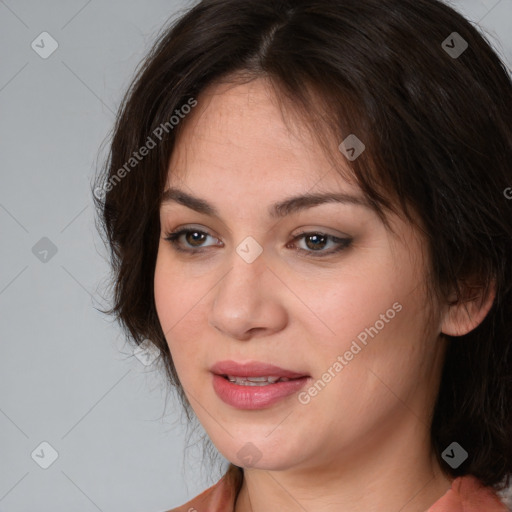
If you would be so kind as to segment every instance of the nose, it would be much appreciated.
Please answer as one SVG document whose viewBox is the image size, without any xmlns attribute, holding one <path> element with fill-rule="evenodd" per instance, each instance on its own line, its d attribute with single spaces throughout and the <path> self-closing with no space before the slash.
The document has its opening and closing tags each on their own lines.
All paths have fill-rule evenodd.
<svg viewBox="0 0 512 512">
<path fill-rule="evenodd" d="M 254 262 L 248 263 L 235 254 L 233 258 L 233 264 L 230 271 L 224 276 L 213 290 L 214 296 L 208 319 L 209 324 L 226 336 L 243 341 L 256 337 L 277 333 L 287 325 L 288 315 L 285 305 L 286 295 L 281 282 L 267 266 L 263 252 Z"/>
</svg>

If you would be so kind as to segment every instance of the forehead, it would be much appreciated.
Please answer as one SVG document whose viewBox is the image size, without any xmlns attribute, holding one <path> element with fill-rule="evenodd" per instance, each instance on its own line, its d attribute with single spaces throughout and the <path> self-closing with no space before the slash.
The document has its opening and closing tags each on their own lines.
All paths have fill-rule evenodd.
<svg viewBox="0 0 512 512">
<path fill-rule="evenodd" d="M 197 107 L 186 117 L 170 160 L 168 184 L 179 182 L 195 183 L 202 182 L 236 185 L 244 181 L 266 183 L 273 187 L 295 183 L 303 192 L 321 181 L 331 186 L 343 184 L 346 192 L 348 184 L 334 168 L 324 149 L 296 113 L 287 108 L 285 112 L 268 80 L 260 78 L 244 84 L 225 83 L 212 85 L 200 95 Z M 335 140 L 332 145 L 333 152 L 337 151 Z M 352 184 L 349 191 L 356 191 L 357 187 Z M 338 160 L 342 166 L 342 158 L 338 154 Z"/>
</svg>

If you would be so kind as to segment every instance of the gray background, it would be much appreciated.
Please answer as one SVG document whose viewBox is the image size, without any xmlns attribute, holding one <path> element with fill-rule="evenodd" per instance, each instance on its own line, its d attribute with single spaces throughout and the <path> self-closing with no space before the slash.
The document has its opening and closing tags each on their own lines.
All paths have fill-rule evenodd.
<svg viewBox="0 0 512 512">
<path fill-rule="evenodd" d="M 0 137 L 1 159 L 0 223 L 0 512 L 84 511 L 161 512 L 184 502 L 217 480 L 218 476 L 199 472 L 199 452 L 184 459 L 185 429 L 174 400 L 166 401 L 165 387 L 154 365 L 146 365 L 136 358 L 117 327 L 95 309 L 106 305 L 102 283 L 108 270 L 105 250 L 95 230 L 89 184 L 104 153 L 99 150 L 112 125 L 116 109 L 135 69 L 165 21 L 191 3 L 166 0 L 99 1 L 95 0 L 0 0 Z M 512 0 L 466 0 L 452 3 L 485 31 L 510 69 L 512 62 Z M 42 32 L 48 32 L 58 43 L 57 51 L 43 60 L 30 45 Z M 56 254 L 33 253 L 33 246 L 46 236 L 57 249 Z M 50 460 L 51 450 L 39 445 L 46 440 L 59 455 L 47 470 L 39 466 Z"/>
</svg>

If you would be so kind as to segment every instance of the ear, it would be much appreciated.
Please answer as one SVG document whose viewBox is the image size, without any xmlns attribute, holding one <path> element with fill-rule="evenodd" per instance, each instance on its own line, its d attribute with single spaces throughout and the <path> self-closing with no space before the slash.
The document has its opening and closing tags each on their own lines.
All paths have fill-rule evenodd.
<svg viewBox="0 0 512 512">
<path fill-rule="evenodd" d="M 493 282 L 486 295 L 483 286 L 472 285 L 467 283 L 461 283 L 461 296 L 457 297 L 455 293 L 450 297 L 442 320 L 441 333 L 452 336 L 462 336 L 474 330 L 485 318 L 492 306 L 496 293 L 495 283 Z"/>
</svg>

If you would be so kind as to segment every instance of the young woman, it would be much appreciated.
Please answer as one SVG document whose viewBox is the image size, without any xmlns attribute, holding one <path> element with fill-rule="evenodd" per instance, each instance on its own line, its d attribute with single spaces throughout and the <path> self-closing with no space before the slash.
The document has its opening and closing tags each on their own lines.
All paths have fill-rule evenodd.
<svg viewBox="0 0 512 512">
<path fill-rule="evenodd" d="M 505 67 L 478 31 L 457 12 L 436 0 L 203 0 L 165 31 L 145 61 L 123 103 L 113 135 L 109 163 L 95 185 L 97 205 L 111 251 L 115 289 L 113 312 L 137 345 L 148 338 L 160 349 L 169 382 L 176 388 L 187 412 L 195 414 L 217 450 L 231 463 L 224 477 L 201 495 L 174 511 L 221 512 L 313 511 L 494 512 L 507 510 L 497 494 L 509 483 L 512 466 L 512 83 Z"/>
</svg>

